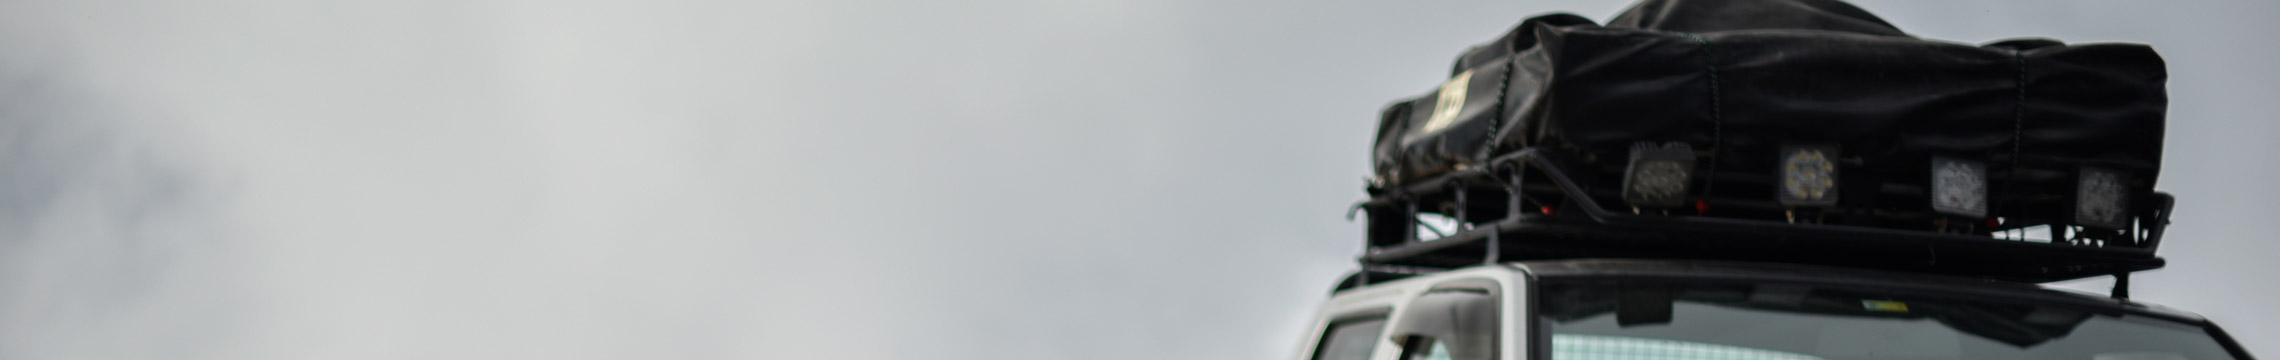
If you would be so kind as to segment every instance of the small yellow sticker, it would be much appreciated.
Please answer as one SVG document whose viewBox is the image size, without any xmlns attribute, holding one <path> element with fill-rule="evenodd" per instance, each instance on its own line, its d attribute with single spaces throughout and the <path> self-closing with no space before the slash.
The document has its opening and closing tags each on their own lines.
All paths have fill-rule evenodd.
<svg viewBox="0 0 2280 360">
<path fill-rule="evenodd" d="M 1466 100 L 1466 93 L 1469 88 L 1469 80 L 1473 73 L 1469 70 L 1452 78 L 1440 88 L 1434 111 L 1429 120 L 1421 129 L 1423 133 L 1430 133 L 1450 125 L 1462 111 Z"/>
<path fill-rule="evenodd" d="M 1898 301 L 1874 300 L 1862 300 L 1862 304 L 1865 310 L 1880 312 L 1888 312 L 1905 313 L 1909 311 L 1906 303 Z"/>
</svg>

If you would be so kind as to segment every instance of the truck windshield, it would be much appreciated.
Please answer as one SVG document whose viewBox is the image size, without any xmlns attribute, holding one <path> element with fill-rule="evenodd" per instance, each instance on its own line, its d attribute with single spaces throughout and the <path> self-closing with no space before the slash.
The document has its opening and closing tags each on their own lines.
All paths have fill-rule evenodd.
<svg viewBox="0 0 2280 360">
<path fill-rule="evenodd" d="M 2067 360 L 2222 360 L 2234 358 L 2202 327 L 2158 318 L 2082 307 L 1858 288 L 1772 283 L 1647 280 L 1546 280 L 1539 289 L 1542 328 L 1548 331 L 1551 360 L 1701 360 L 2010 359 Z"/>
</svg>

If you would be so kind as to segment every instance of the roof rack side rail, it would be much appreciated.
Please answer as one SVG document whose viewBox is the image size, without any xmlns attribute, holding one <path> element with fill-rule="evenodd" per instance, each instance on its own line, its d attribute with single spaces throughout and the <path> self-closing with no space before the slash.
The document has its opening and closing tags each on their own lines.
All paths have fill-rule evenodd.
<svg viewBox="0 0 2280 360">
<path fill-rule="evenodd" d="M 1849 225 L 1800 223 L 1706 216 L 1671 216 L 1617 212 L 1606 207 L 1575 178 L 1558 153 L 1533 147 L 1497 157 L 1479 166 L 1459 169 L 1406 184 L 1370 188 L 1373 198 L 1355 206 L 1367 214 L 1368 241 L 1361 265 L 1399 265 L 1448 267 L 1513 260 L 1586 257 L 1681 257 L 1724 258 L 1847 265 L 1865 260 L 1881 267 L 2038 282 L 2127 273 L 2161 267 L 2163 261 L 2153 255 L 2168 221 L 2175 198 L 2159 192 L 2148 195 L 2138 227 L 2127 234 L 2135 241 L 2082 245 L 2004 240 L 1988 236 Z M 1420 239 L 1417 230 L 1420 207 L 1457 217 L 1460 230 L 1436 239 Z M 1502 215 L 1484 219 L 1474 211 L 1482 192 L 1501 193 L 1507 201 L 1489 210 L 1501 210 Z M 1523 211 L 1525 197 L 1558 196 L 1559 207 L 1546 206 L 1541 213 Z M 1542 178 L 1526 178 L 1532 170 Z M 1691 247 L 1701 251 L 1673 251 Z"/>
</svg>

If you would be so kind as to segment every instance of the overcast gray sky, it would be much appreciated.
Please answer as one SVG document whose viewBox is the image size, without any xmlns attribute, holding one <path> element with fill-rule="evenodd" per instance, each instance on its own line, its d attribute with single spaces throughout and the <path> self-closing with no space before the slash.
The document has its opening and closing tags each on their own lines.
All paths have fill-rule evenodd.
<svg viewBox="0 0 2280 360">
<path fill-rule="evenodd" d="M 1252 359 L 1288 357 L 1308 314 L 1359 250 L 1359 227 L 1340 218 L 1359 193 L 1378 107 L 1437 85 L 1458 50 L 1493 38 L 1529 15 L 1564 10 L 1603 20 L 1627 3 L 1572 1 L 520 1 L 0 0 L 0 359 L 706 358 L 837 359 Z M 2267 1 L 1916 1 L 1860 2 L 1912 34 L 1971 43 L 2021 36 L 2152 43 L 2170 61 L 2172 109 L 2163 187 L 2182 199 L 2165 251 L 2171 267 L 2138 277 L 2136 296 L 2215 317 L 2260 354 L 2278 353 L 2279 244 L 2256 227 L 2280 216 L 2279 155 L 2280 71 L 2270 66 L 2280 4 Z"/>
</svg>

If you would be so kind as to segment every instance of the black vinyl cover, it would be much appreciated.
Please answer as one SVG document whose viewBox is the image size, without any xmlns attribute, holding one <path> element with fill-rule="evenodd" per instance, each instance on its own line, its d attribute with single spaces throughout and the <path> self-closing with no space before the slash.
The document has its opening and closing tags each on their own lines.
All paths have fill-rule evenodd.
<svg viewBox="0 0 2280 360">
<path fill-rule="evenodd" d="M 1855 6 L 1832 0 L 1646 0 L 1602 25 L 1572 14 L 1555 14 L 1532 17 L 1498 40 L 1468 50 L 1458 58 L 1452 78 L 1437 91 L 1385 108 L 1374 153 L 1380 183 L 1395 184 L 1443 172 L 1528 146 L 1550 146 L 1617 159 L 1638 141 L 1684 141 L 1736 169 L 1769 168 L 1779 146 L 1785 143 L 1839 144 L 1846 158 L 1858 157 L 1865 166 L 1920 167 L 1933 155 L 1982 159 L 1992 167 L 2025 164 L 2058 167 L 2093 165 L 2136 173 L 2148 189 L 2159 166 L 2166 98 L 2164 61 L 2149 47 L 2137 44 L 2067 44 L 2045 39 L 2011 40 L 1976 46 L 1914 38 Z"/>
</svg>

